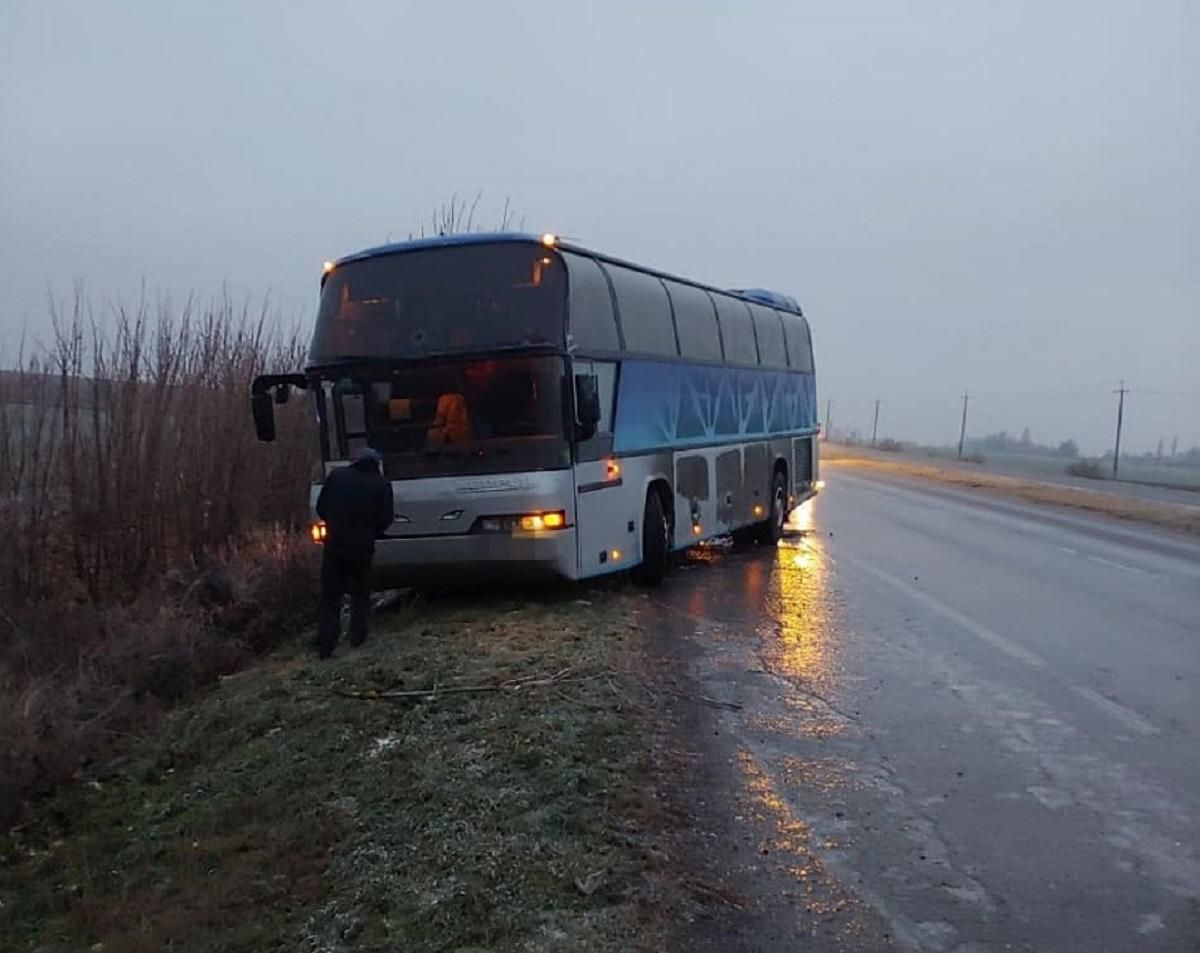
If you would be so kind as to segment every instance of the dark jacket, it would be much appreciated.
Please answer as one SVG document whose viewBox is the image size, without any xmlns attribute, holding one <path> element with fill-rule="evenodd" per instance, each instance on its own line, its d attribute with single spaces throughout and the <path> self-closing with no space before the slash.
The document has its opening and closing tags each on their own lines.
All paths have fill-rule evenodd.
<svg viewBox="0 0 1200 953">
<path fill-rule="evenodd" d="M 352 465 L 332 471 L 327 477 L 318 497 L 316 508 L 318 516 L 326 523 L 326 548 L 343 555 L 365 555 L 373 553 L 376 538 L 390 526 L 393 520 L 393 498 L 391 485 L 375 466 Z"/>
</svg>

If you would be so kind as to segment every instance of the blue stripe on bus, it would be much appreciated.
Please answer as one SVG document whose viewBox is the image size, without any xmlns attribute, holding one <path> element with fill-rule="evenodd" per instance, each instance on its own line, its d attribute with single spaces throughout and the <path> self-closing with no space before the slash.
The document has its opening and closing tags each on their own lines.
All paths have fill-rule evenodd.
<svg viewBox="0 0 1200 953">
<path fill-rule="evenodd" d="M 666 446 L 699 446 L 733 437 L 760 438 L 816 427 L 815 376 L 782 371 L 715 367 L 627 359 L 621 365 L 613 444 L 614 452 L 630 452 Z"/>
</svg>

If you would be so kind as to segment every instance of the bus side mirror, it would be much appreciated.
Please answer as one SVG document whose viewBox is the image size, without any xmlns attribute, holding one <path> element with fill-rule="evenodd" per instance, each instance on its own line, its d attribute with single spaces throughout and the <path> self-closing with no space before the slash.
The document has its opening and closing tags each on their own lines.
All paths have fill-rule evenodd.
<svg viewBox="0 0 1200 953">
<path fill-rule="evenodd" d="M 251 385 L 251 407 L 258 439 L 265 442 L 273 442 L 276 438 L 276 431 L 273 402 L 281 405 L 287 402 L 291 388 L 307 389 L 309 385 L 304 374 L 264 374 L 255 378 Z"/>
<path fill-rule="evenodd" d="M 575 379 L 576 401 L 576 408 L 578 423 L 577 434 L 578 440 L 588 440 L 594 436 L 601 418 L 601 407 L 599 393 L 598 378 L 594 375 L 577 375 Z"/>
<path fill-rule="evenodd" d="M 252 410 L 257 436 L 260 441 L 271 442 L 275 440 L 276 433 L 273 402 L 269 392 L 255 392 L 251 398 Z"/>
</svg>

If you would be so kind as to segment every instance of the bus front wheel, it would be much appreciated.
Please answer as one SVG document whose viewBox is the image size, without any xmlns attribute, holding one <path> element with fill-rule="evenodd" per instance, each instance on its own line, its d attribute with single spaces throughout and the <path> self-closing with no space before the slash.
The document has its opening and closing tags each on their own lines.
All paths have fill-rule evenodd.
<svg viewBox="0 0 1200 953">
<path fill-rule="evenodd" d="M 673 526 L 664 506 L 661 495 L 652 488 L 647 494 L 642 527 L 642 561 L 635 571 L 638 581 L 646 585 L 656 585 L 663 579 L 669 567 Z"/>
</svg>

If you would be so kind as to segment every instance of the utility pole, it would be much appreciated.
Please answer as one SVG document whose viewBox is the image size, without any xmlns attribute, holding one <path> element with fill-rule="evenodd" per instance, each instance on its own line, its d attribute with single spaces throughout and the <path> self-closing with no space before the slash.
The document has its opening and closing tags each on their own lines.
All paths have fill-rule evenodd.
<svg viewBox="0 0 1200 953">
<path fill-rule="evenodd" d="M 1113 480 L 1117 479 L 1118 473 L 1121 433 L 1123 418 L 1123 407 L 1125 395 L 1128 391 L 1122 379 L 1119 387 L 1115 392 L 1119 397 L 1114 454 L 1112 472 Z"/>
<path fill-rule="evenodd" d="M 874 449 L 876 445 L 877 429 L 881 399 L 876 399 L 874 402 L 874 417 L 873 424 L 871 445 Z"/>
<path fill-rule="evenodd" d="M 958 446 L 958 459 L 962 461 L 964 453 L 965 433 L 967 417 L 967 411 L 969 399 L 969 394 L 965 391 L 961 398 L 963 404 L 962 417 L 960 432 L 960 438 Z"/>
<path fill-rule="evenodd" d="M 831 429 L 831 412 L 832 400 L 827 398 L 827 404 L 825 418 L 824 433 L 826 442 L 830 441 Z"/>
</svg>

